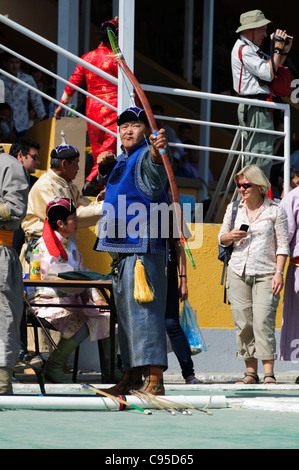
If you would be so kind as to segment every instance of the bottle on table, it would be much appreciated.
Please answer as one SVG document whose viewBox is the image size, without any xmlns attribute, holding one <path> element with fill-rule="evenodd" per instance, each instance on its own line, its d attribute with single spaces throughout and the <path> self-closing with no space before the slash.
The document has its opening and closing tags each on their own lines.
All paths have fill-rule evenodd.
<svg viewBox="0 0 299 470">
<path fill-rule="evenodd" d="M 41 260 L 39 252 L 39 249 L 33 249 L 30 259 L 30 279 L 35 280 L 40 280 L 41 278 Z"/>
</svg>

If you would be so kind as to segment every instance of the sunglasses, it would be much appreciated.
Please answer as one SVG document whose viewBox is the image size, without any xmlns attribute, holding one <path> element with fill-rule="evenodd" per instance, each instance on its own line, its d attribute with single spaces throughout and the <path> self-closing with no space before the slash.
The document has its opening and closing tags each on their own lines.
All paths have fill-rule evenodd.
<svg viewBox="0 0 299 470">
<path fill-rule="evenodd" d="M 240 189 L 242 186 L 245 190 L 252 187 L 252 184 L 250 183 L 241 183 L 243 184 L 237 183 L 237 187 Z"/>
<path fill-rule="evenodd" d="M 28 152 L 27 155 L 30 155 L 33 160 L 36 161 L 39 159 L 39 155 L 37 154 L 32 154 Z"/>
</svg>

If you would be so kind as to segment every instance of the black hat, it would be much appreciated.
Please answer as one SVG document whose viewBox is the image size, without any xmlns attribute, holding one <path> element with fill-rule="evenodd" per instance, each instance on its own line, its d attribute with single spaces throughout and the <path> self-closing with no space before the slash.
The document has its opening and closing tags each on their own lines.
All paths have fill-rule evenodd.
<svg viewBox="0 0 299 470">
<path fill-rule="evenodd" d="M 58 220 L 66 220 L 68 216 L 76 212 L 76 208 L 72 199 L 68 198 L 55 198 L 54 200 L 49 202 L 46 208 L 46 215 L 50 224 L 50 222 L 55 222 Z"/>
<path fill-rule="evenodd" d="M 106 31 L 107 27 L 111 28 L 115 35 L 118 36 L 118 32 L 119 26 L 118 17 L 116 17 L 112 20 L 109 20 L 102 23 L 100 27 L 100 31 Z"/>
<path fill-rule="evenodd" d="M 69 159 L 77 157 L 81 156 L 80 155 L 79 151 L 74 147 L 69 145 L 61 145 L 59 146 L 54 148 L 51 152 L 51 158 L 57 158 L 62 160 L 65 159 Z"/>
<path fill-rule="evenodd" d="M 136 107 L 132 107 L 128 108 L 121 114 L 117 117 L 117 125 L 119 126 L 124 123 L 126 122 L 137 121 L 141 121 L 145 123 L 148 127 L 149 123 L 144 110 L 140 108 Z"/>
</svg>

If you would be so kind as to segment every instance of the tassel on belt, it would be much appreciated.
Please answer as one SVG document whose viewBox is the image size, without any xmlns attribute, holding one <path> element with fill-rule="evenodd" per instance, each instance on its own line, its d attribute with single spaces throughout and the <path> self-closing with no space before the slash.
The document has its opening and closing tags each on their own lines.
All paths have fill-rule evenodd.
<svg viewBox="0 0 299 470">
<path fill-rule="evenodd" d="M 290 259 L 290 263 L 299 267 L 299 256 L 295 257 Z"/>
<path fill-rule="evenodd" d="M 0 229 L 0 245 L 3 246 L 12 246 L 13 242 L 13 239 L 14 231 L 2 229 Z"/>
</svg>

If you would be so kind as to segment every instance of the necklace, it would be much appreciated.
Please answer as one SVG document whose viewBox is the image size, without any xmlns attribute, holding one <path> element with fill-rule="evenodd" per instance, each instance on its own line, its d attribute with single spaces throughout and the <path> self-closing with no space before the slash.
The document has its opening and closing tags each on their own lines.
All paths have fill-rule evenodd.
<svg viewBox="0 0 299 470">
<path fill-rule="evenodd" d="M 246 204 L 247 214 L 249 222 L 252 222 L 255 218 L 261 206 L 259 206 L 259 207 L 255 209 L 251 209 L 247 207 L 247 206 Z"/>
</svg>

